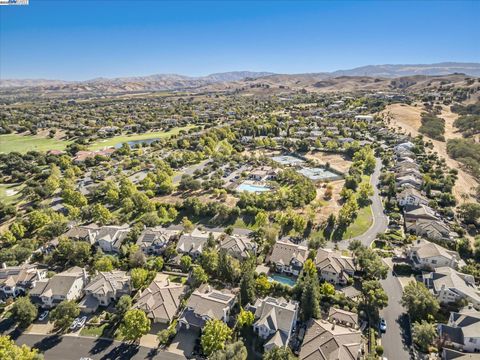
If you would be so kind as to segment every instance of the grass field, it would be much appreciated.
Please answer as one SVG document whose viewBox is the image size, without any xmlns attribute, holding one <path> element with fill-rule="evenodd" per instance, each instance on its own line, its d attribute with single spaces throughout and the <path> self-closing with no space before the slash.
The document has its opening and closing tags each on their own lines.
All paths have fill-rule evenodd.
<svg viewBox="0 0 480 360">
<path fill-rule="evenodd" d="M 180 131 L 185 130 L 187 131 L 195 126 L 189 124 L 188 126 L 175 128 L 171 130 L 167 131 L 149 132 L 149 133 L 129 135 L 121 135 L 95 142 L 89 146 L 89 150 L 97 150 L 102 149 L 105 147 L 111 147 L 123 143 L 131 141 L 145 140 L 159 138 L 163 138 L 179 134 Z"/>
<path fill-rule="evenodd" d="M 17 202 L 20 196 L 19 190 L 20 191 L 22 187 L 15 184 L 0 184 L 0 201 L 5 204 L 12 204 Z M 16 194 L 14 193 L 17 192 Z"/>
<path fill-rule="evenodd" d="M 354 222 L 348 227 L 343 236 L 343 239 L 347 239 L 355 237 L 363 234 L 369 229 L 372 224 L 373 220 L 372 215 L 371 206 L 367 206 L 360 209 L 356 218 Z"/>
<path fill-rule="evenodd" d="M 54 139 L 38 136 L 13 134 L 8 134 L 6 135 L 0 135 L 0 153 L 7 153 L 14 152 L 25 153 L 29 151 L 38 151 L 59 150 L 63 150 L 70 143 L 66 141 Z"/>
</svg>

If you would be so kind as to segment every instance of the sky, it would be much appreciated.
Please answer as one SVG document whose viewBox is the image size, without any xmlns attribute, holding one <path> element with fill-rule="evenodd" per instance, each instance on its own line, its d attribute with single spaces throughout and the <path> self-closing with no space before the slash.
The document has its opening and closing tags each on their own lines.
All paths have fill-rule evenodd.
<svg viewBox="0 0 480 360">
<path fill-rule="evenodd" d="M 0 78 L 36 78 L 74 80 L 83 80 L 99 77 L 139 76 L 152 74 L 169 73 L 198 76 L 219 72 L 243 70 L 283 73 L 298 73 L 331 71 L 373 64 L 413 64 L 449 61 L 468 62 L 480 62 L 480 28 L 479 23 L 480 1 L 293 1 L 211 1 L 131 1 L 59 0 L 53 1 L 31 0 L 29 6 L 0 6 Z"/>
</svg>

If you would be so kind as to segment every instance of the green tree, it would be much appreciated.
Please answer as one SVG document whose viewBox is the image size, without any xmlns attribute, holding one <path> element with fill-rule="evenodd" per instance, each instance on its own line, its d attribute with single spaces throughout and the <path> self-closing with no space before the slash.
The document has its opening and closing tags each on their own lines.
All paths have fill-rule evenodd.
<svg viewBox="0 0 480 360">
<path fill-rule="evenodd" d="M 54 322 L 56 328 L 63 330 L 67 328 L 72 322 L 80 313 L 78 305 L 73 301 L 65 300 L 58 304 L 56 308 L 51 311 L 50 316 L 50 320 Z"/>
<path fill-rule="evenodd" d="M 295 360 L 296 358 L 288 347 L 285 348 L 281 347 L 273 347 L 273 348 L 265 352 L 263 356 L 263 360 Z"/>
<path fill-rule="evenodd" d="M 240 307 L 240 311 L 237 317 L 237 327 L 240 328 L 247 326 L 252 326 L 253 323 L 255 318 L 253 313 L 249 311 L 247 311 Z"/>
<path fill-rule="evenodd" d="M 472 224 L 476 225 L 479 224 L 480 218 L 480 204 L 478 203 L 467 203 L 459 206 L 458 211 L 459 209 L 458 214 L 461 219 L 467 224 Z"/>
<path fill-rule="evenodd" d="M 197 287 L 204 283 L 208 282 L 208 276 L 204 270 L 201 266 L 195 266 L 192 271 L 192 285 L 193 287 Z"/>
<path fill-rule="evenodd" d="M 32 349 L 25 345 L 17 346 L 13 340 L 11 340 L 9 336 L 0 336 L 0 359 L 5 360 L 42 360 L 43 356 L 39 354 L 37 349 Z"/>
<path fill-rule="evenodd" d="M 200 265 L 201 263 L 203 269 L 210 275 L 214 275 L 216 273 L 218 266 L 218 258 L 219 258 L 217 249 L 212 248 L 210 249 L 204 249 L 201 255 L 200 261 Z"/>
<path fill-rule="evenodd" d="M 186 217 L 183 217 L 182 220 L 182 225 L 184 229 L 185 232 L 189 232 L 193 231 L 194 227 L 193 223 Z"/>
<path fill-rule="evenodd" d="M 362 297 L 362 302 L 368 312 L 369 316 L 374 316 L 382 309 L 388 305 L 388 297 L 386 293 L 378 280 L 368 280 L 362 282 L 362 287 L 361 291 Z"/>
<path fill-rule="evenodd" d="M 22 239 L 25 235 L 26 230 L 25 226 L 21 223 L 17 222 L 14 222 L 10 227 L 9 229 L 15 238 L 18 240 Z"/>
<path fill-rule="evenodd" d="M 302 293 L 300 301 L 300 307 L 302 318 L 305 322 L 311 318 L 318 318 L 320 314 L 319 297 L 319 289 L 318 278 L 316 275 L 312 276 L 307 273 L 302 283 Z"/>
<path fill-rule="evenodd" d="M 253 257 L 244 262 L 242 269 L 242 276 L 240 282 L 240 301 L 241 305 L 245 305 L 249 303 L 253 303 L 255 299 L 255 282 L 254 273 L 255 263 Z"/>
<path fill-rule="evenodd" d="M 148 285 L 149 275 L 149 274 L 148 270 L 141 268 L 135 268 L 131 270 L 131 276 L 132 284 L 134 289 L 140 289 Z"/>
<path fill-rule="evenodd" d="M 190 256 L 186 255 L 183 255 L 180 259 L 180 264 L 182 268 L 182 271 L 187 272 L 191 269 L 192 264 L 192 260 Z"/>
<path fill-rule="evenodd" d="M 16 300 L 11 309 L 13 317 L 16 321 L 21 327 L 26 327 L 32 323 L 36 318 L 38 314 L 37 307 L 31 302 L 29 297 L 21 297 Z"/>
<path fill-rule="evenodd" d="M 119 329 L 120 333 L 124 338 L 125 340 L 134 341 L 138 339 L 149 332 L 151 326 L 150 321 L 146 315 L 142 310 L 135 309 L 131 309 L 126 312 L 124 316 L 123 321 Z"/>
<path fill-rule="evenodd" d="M 362 182 L 359 187 L 359 188 L 357 192 L 357 200 L 360 207 L 366 206 L 369 202 L 369 198 L 374 195 L 374 190 L 372 185 L 370 183 L 366 182 Z"/>
<path fill-rule="evenodd" d="M 355 250 L 356 260 L 358 264 L 360 269 L 364 272 L 364 278 L 369 279 L 386 279 L 388 272 L 388 267 L 383 261 L 381 257 L 373 250 L 364 246 L 360 246 Z"/>
<path fill-rule="evenodd" d="M 433 343 L 437 336 L 437 333 L 435 325 L 424 320 L 420 322 L 414 322 L 412 330 L 412 337 L 414 342 L 423 352 L 427 352 L 429 348 Z"/>
<path fill-rule="evenodd" d="M 118 301 L 115 308 L 117 313 L 122 316 L 131 308 L 132 304 L 132 298 L 128 295 L 122 295 Z"/>
<path fill-rule="evenodd" d="M 267 212 L 263 211 L 260 211 L 256 214 L 255 219 L 255 225 L 256 225 L 260 228 L 266 226 L 268 223 L 268 216 Z"/>
<path fill-rule="evenodd" d="M 108 223 L 113 217 L 111 213 L 106 207 L 101 204 L 96 203 L 92 208 L 91 211 L 91 215 L 94 221 L 100 224 L 100 225 L 104 225 Z"/>
<path fill-rule="evenodd" d="M 108 272 L 113 270 L 114 266 L 113 267 L 113 262 L 111 256 L 105 255 L 95 260 L 93 267 L 95 270 L 104 272 Z"/>
<path fill-rule="evenodd" d="M 227 344 L 223 350 L 218 350 L 212 353 L 208 360 L 247 360 L 248 353 L 243 341 L 238 341 L 230 344 Z"/>
<path fill-rule="evenodd" d="M 404 288 L 404 292 L 401 301 L 402 305 L 406 307 L 413 321 L 424 320 L 432 318 L 438 311 L 440 307 L 438 301 L 423 283 L 412 281 Z"/>
<path fill-rule="evenodd" d="M 227 342 L 231 339 L 232 331 L 223 321 L 215 319 L 211 319 L 213 320 L 208 320 L 203 329 L 201 339 L 201 343 L 203 351 L 205 355 L 209 356 L 213 353 L 218 350 L 223 350 Z"/>
<path fill-rule="evenodd" d="M 268 279 L 264 274 L 260 274 L 255 281 L 255 286 L 256 294 L 260 297 L 264 297 L 268 295 L 272 286 L 271 282 Z"/>
</svg>

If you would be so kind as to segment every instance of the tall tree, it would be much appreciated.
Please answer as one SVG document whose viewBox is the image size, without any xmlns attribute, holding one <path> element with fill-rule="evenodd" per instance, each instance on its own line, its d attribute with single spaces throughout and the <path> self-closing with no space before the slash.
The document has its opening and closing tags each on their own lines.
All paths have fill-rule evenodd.
<svg viewBox="0 0 480 360">
<path fill-rule="evenodd" d="M 248 355 L 247 350 L 243 342 L 244 341 L 238 341 L 231 344 L 226 345 L 225 350 L 218 350 L 213 353 L 209 358 L 209 360 L 246 360 Z"/>
<path fill-rule="evenodd" d="M 138 339 L 149 332 L 151 326 L 150 321 L 146 315 L 142 310 L 136 309 L 131 309 L 126 312 L 124 316 L 123 321 L 119 329 L 120 333 L 124 338 L 126 340 L 134 341 Z"/>
<path fill-rule="evenodd" d="M 208 320 L 203 330 L 201 338 L 201 343 L 203 351 L 205 355 L 209 356 L 213 353 L 218 350 L 223 350 L 227 342 L 231 339 L 232 331 L 223 321 L 215 319 L 211 319 L 213 320 Z"/>
<path fill-rule="evenodd" d="M 0 336 L 0 359 L 5 360 L 43 360 L 43 355 L 39 354 L 37 349 L 32 349 L 25 345 L 17 346 L 13 340 L 11 340 L 9 336 Z"/>
<path fill-rule="evenodd" d="M 38 313 L 37 307 L 31 302 L 29 297 L 19 297 L 15 302 L 12 307 L 12 315 L 19 325 L 23 327 L 30 325 L 33 321 L 37 317 Z"/>
<path fill-rule="evenodd" d="M 438 301 L 423 283 L 412 281 L 404 288 L 404 292 L 401 301 L 402 305 L 406 307 L 413 321 L 423 320 L 427 320 L 433 317 L 438 311 L 440 307 Z"/>
<path fill-rule="evenodd" d="M 53 310 L 52 310 L 50 314 L 50 318 L 54 323 L 56 327 L 62 330 L 66 329 L 72 322 L 80 313 L 78 306 L 74 301 L 70 301 L 64 300 Z"/>
</svg>

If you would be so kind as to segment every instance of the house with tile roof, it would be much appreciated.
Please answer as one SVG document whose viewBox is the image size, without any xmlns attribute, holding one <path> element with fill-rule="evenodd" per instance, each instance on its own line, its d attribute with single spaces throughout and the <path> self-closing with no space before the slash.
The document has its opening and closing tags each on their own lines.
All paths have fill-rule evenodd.
<svg viewBox="0 0 480 360">
<path fill-rule="evenodd" d="M 355 266 L 352 257 L 345 256 L 339 251 L 328 249 L 318 249 L 315 261 L 319 278 L 333 284 L 339 284 L 343 285 L 347 284 L 348 280 L 355 272 Z"/>
<path fill-rule="evenodd" d="M 171 282 L 165 274 L 158 274 L 152 282 L 140 295 L 140 296 L 132 308 L 143 310 L 154 323 L 164 323 L 169 324 L 177 313 L 182 300 L 185 295 L 187 287 L 183 284 Z"/>
<path fill-rule="evenodd" d="M 192 327 L 202 329 L 207 321 L 211 319 L 221 320 L 225 322 L 229 321 L 230 312 L 234 305 L 236 300 L 236 295 L 227 289 L 221 290 L 215 290 L 209 284 L 204 284 L 197 289 L 196 289 L 188 299 L 185 308 L 179 317 L 179 325 L 188 329 Z"/>
<path fill-rule="evenodd" d="M 139 236 L 137 240 L 137 244 L 143 252 L 147 255 L 159 255 L 163 253 L 168 244 L 178 236 L 181 230 L 171 230 L 166 228 L 160 227 L 149 228 L 145 228 Z"/>
<path fill-rule="evenodd" d="M 308 256 L 308 249 L 306 246 L 300 245 L 295 244 L 287 240 L 283 241 L 278 241 L 274 244 L 272 252 L 268 258 L 267 257 L 267 262 L 274 265 L 277 271 L 298 276 L 303 267 L 303 265 Z"/>
<path fill-rule="evenodd" d="M 254 331 L 263 339 L 267 340 L 263 347 L 266 351 L 274 347 L 286 347 L 296 326 L 299 308 L 298 302 L 292 300 L 288 301 L 283 298 L 267 297 L 263 299 L 257 299 L 254 305 L 248 305 L 247 310 L 252 311 L 256 317 L 253 326 Z"/>
<path fill-rule="evenodd" d="M 4 263 L 0 269 L 0 270 L 0 289 L 7 297 L 10 296 L 16 297 L 21 293 L 25 293 L 29 289 L 35 285 L 37 281 L 45 279 L 48 270 L 39 268 L 36 264 L 26 264 L 18 266 L 7 267 Z"/>
<path fill-rule="evenodd" d="M 430 270 L 441 267 L 450 267 L 456 269 L 461 261 L 459 254 L 455 251 L 446 249 L 437 244 L 428 241 L 423 239 L 418 239 L 407 251 L 407 257 L 411 260 L 413 267 L 417 269 Z"/>
<path fill-rule="evenodd" d="M 308 324 L 304 339 L 300 349 L 299 360 L 353 360 L 360 359 L 362 344 L 362 336 L 360 331 L 349 327 L 346 327 L 323 320 L 311 319 Z"/>
<path fill-rule="evenodd" d="M 459 235 L 453 232 L 452 232 L 448 225 L 443 222 L 439 220 L 425 219 L 418 219 L 414 221 L 410 221 L 406 222 L 406 231 L 428 239 L 435 240 L 452 240 Z"/>
<path fill-rule="evenodd" d="M 459 351 L 471 353 L 476 352 L 480 352 L 480 312 L 468 307 L 456 312 L 451 313 L 447 324 L 440 324 L 438 328 L 439 336 L 446 344 L 447 347 L 452 348 Z"/>
<path fill-rule="evenodd" d="M 85 269 L 75 266 L 61 273 L 55 274 L 51 278 L 38 281 L 29 293 L 30 296 L 34 302 L 38 302 L 42 307 L 49 308 L 54 307 L 64 300 L 77 300 L 83 295 L 83 291 L 88 279 Z"/>
<path fill-rule="evenodd" d="M 464 299 L 473 305 L 476 309 L 480 309 L 480 292 L 475 283 L 474 277 L 471 275 L 461 273 L 449 267 L 442 267 L 434 269 L 436 271 L 429 273 L 423 273 L 422 278 L 424 283 L 431 292 L 436 296 L 440 303 L 446 304 L 453 303 L 459 300 Z"/>
<path fill-rule="evenodd" d="M 358 314 L 356 313 L 333 307 L 333 306 L 329 308 L 328 319 L 331 323 L 339 324 L 343 326 L 358 329 L 359 325 L 359 321 Z"/>
<path fill-rule="evenodd" d="M 256 252 L 256 245 L 249 237 L 235 234 L 230 235 L 226 235 L 221 241 L 219 245 L 219 250 L 225 250 L 227 253 L 240 260 L 246 259 Z"/>
<path fill-rule="evenodd" d="M 130 230 L 128 223 L 120 226 L 111 225 L 109 226 L 104 226 L 98 229 L 95 239 L 96 244 L 105 252 L 114 252 L 119 253 L 120 249 L 123 242 L 127 236 Z"/>
<path fill-rule="evenodd" d="M 121 296 L 130 294 L 132 289 L 131 282 L 131 277 L 125 271 L 113 270 L 115 271 L 103 272 L 99 272 L 87 285 L 84 290 L 86 297 L 90 296 L 94 298 L 99 306 L 108 306 L 114 301 L 118 300 Z"/>
</svg>

